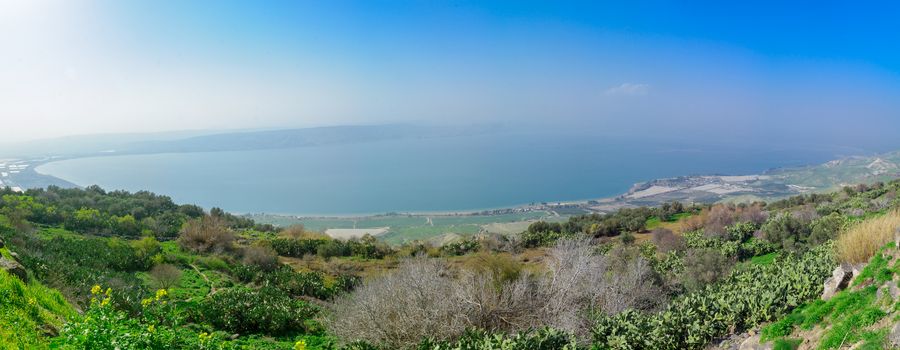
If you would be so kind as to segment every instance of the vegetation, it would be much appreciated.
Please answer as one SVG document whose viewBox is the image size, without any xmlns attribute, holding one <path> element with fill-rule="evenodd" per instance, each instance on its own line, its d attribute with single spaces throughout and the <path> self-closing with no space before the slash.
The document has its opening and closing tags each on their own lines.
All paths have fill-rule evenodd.
<svg viewBox="0 0 900 350">
<path fill-rule="evenodd" d="M 886 348 L 886 336 L 889 329 L 876 325 L 897 310 L 895 296 L 883 291 L 896 286 L 897 282 L 893 278 L 900 270 L 896 263 L 890 264 L 894 253 L 888 254 L 888 251 L 896 251 L 896 246 L 891 243 L 882 247 L 865 268 L 852 282 L 854 288 L 838 293 L 828 300 L 814 300 L 799 307 L 783 318 L 766 326 L 762 330 L 763 338 L 777 341 L 783 341 L 798 331 L 810 331 L 817 327 L 823 329 L 822 336 L 817 341 L 817 349 L 837 349 L 849 344 L 858 344 L 859 348 L 872 349 Z"/>
<path fill-rule="evenodd" d="M 240 349 L 700 349 L 729 334 L 758 327 L 775 348 L 795 348 L 803 330 L 829 324 L 818 345 L 827 350 L 849 341 L 878 349 L 886 343 L 886 330 L 880 325 L 896 312 L 896 301 L 885 298 L 897 286 L 898 266 L 890 243 L 900 222 L 896 195 L 900 181 L 856 187 L 830 194 L 805 195 L 773 203 L 722 204 L 689 206 L 671 202 L 656 208 L 628 208 L 611 213 L 573 216 L 562 222 L 536 221 L 520 234 L 503 235 L 472 232 L 439 243 L 411 240 L 394 246 L 371 236 L 341 241 L 299 225 L 279 230 L 214 208 L 208 212 L 194 205 L 175 205 L 170 199 L 149 193 L 107 192 L 99 188 L 30 190 L 25 193 L 0 192 L 0 255 L 7 261 L 20 261 L 28 278 L 0 272 L 0 348 Z M 823 284 L 839 261 L 856 263 L 869 261 L 850 288 L 827 301 L 819 300 Z"/>
<path fill-rule="evenodd" d="M 836 248 L 841 261 L 852 263 L 857 263 L 866 262 L 869 257 L 873 256 L 878 249 L 887 243 L 893 241 L 896 234 L 900 228 L 900 212 L 896 211 L 892 211 L 883 216 L 870 219 L 855 225 L 837 239 Z"/>
<path fill-rule="evenodd" d="M 61 328 L 65 320 L 75 315 L 75 311 L 60 293 L 44 286 L 37 282 L 25 283 L 0 268 L 0 326 L 0 348 L 6 349 L 19 348 L 35 348 L 46 347 L 46 339 L 41 335 Z"/>
</svg>

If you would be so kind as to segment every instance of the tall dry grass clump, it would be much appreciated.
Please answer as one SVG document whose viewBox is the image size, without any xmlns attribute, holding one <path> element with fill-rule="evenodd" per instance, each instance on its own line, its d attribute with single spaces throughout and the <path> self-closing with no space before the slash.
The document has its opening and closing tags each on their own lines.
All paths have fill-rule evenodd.
<svg viewBox="0 0 900 350">
<path fill-rule="evenodd" d="M 843 262 L 852 263 L 863 263 L 868 261 L 876 252 L 880 248 L 889 242 L 893 241 L 895 232 L 900 228 L 900 211 L 894 210 L 880 217 L 872 218 L 855 225 L 838 237 L 836 244 L 836 248 L 839 259 Z"/>
</svg>

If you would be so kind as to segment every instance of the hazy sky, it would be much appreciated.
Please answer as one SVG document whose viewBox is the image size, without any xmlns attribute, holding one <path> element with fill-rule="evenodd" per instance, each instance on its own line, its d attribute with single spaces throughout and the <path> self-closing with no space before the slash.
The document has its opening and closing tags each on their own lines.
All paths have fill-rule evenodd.
<svg viewBox="0 0 900 350">
<path fill-rule="evenodd" d="M 447 123 L 492 122 L 531 125 L 564 125 L 601 133 L 673 134 L 685 137 L 770 138 L 776 141 L 794 138 L 850 144 L 899 139 L 900 117 L 900 4 L 819 1 L 804 3 L 746 1 L 619 2 L 505 1 L 181 1 L 0 0 L 0 120 L 5 142 L 71 134 L 225 128 L 261 128 L 414 121 Z"/>
</svg>

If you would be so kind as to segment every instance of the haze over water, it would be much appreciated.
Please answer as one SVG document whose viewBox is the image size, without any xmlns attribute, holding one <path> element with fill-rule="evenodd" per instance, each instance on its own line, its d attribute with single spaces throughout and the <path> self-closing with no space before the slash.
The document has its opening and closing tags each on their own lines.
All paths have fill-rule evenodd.
<svg viewBox="0 0 900 350">
<path fill-rule="evenodd" d="M 273 150 L 114 156 L 74 159 L 46 164 L 38 168 L 39 172 L 56 176 L 83 186 L 97 184 L 106 189 L 146 190 L 171 196 L 178 202 L 199 204 L 208 208 L 215 206 L 234 212 L 324 215 L 373 214 L 393 212 L 461 211 L 507 207 L 535 202 L 551 202 L 600 198 L 620 195 L 636 182 L 665 177 L 704 174 L 755 174 L 771 168 L 821 163 L 853 151 L 818 147 L 767 147 L 763 145 L 737 145 L 606 138 L 586 135 L 511 132 L 463 137 L 395 140 L 366 143 Z"/>
</svg>

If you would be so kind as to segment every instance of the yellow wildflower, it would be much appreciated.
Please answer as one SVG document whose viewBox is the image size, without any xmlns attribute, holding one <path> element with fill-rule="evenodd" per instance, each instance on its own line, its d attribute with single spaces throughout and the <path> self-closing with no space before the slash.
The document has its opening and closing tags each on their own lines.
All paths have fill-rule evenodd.
<svg viewBox="0 0 900 350">
<path fill-rule="evenodd" d="M 159 289 L 156 293 L 155 297 L 157 301 L 164 297 L 168 294 L 166 290 L 164 289 Z"/>
<path fill-rule="evenodd" d="M 149 333 L 154 333 L 155 331 L 155 326 L 151 324 L 152 325 L 149 325 L 147 329 Z"/>
<path fill-rule="evenodd" d="M 94 285 L 91 289 L 91 294 L 95 294 L 93 295 L 99 294 L 102 289 L 100 285 Z"/>
<path fill-rule="evenodd" d="M 110 299 L 108 298 L 106 298 L 102 300 L 100 304 L 101 306 L 105 306 L 109 304 Z"/>
<path fill-rule="evenodd" d="M 147 299 L 143 299 L 141 302 L 142 307 L 146 307 L 152 303 L 153 301 L 153 299 L 151 298 L 145 298 Z"/>
<path fill-rule="evenodd" d="M 305 340 L 300 340 L 296 342 L 293 349 L 296 350 L 306 350 L 306 344 Z"/>
<path fill-rule="evenodd" d="M 107 288 L 105 292 L 105 295 L 108 297 L 112 296 L 111 295 L 111 288 Z"/>
</svg>

